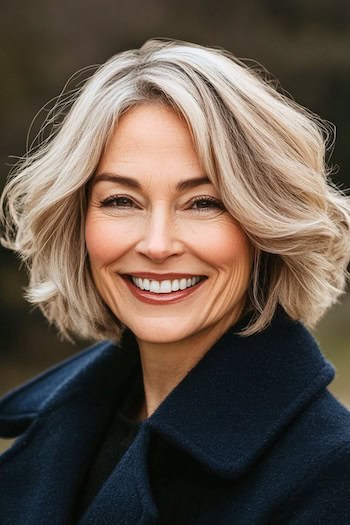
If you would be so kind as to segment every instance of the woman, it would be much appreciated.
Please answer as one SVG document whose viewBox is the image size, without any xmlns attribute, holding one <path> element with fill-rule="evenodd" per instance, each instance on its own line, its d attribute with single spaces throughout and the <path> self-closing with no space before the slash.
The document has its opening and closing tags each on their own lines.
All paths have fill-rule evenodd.
<svg viewBox="0 0 350 525">
<path fill-rule="evenodd" d="M 309 331 L 344 291 L 350 254 L 350 198 L 330 183 L 324 161 L 324 127 L 314 116 L 279 93 L 227 52 L 182 42 L 159 39 L 146 42 L 140 49 L 120 53 L 104 64 L 76 94 L 68 113 L 65 99 L 53 113 L 65 115 L 51 137 L 21 163 L 3 193 L 5 244 L 20 254 L 31 272 L 27 296 L 66 337 L 77 334 L 100 342 L 5 396 L 1 402 L 1 434 L 19 438 L 0 460 L 0 522 L 7 524 L 131 524 L 162 523 L 221 524 L 350 523 L 350 413 L 326 390 L 335 375 Z"/>
</svg>

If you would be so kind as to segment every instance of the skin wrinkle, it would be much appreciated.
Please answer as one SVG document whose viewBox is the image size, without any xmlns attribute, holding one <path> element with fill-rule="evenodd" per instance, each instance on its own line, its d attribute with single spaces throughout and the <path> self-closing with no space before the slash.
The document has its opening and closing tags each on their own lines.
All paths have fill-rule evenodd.
<svg viewBox="0 0 350 525">
<path fill-rule="evenodd" d="M 185 376 L 230 326 L 238 320 L 243 310 L 252 267 L 253 251 L 249 240 L 237 222 L 226 210 L 219 207 L 208 207 L 204 212 L 192 207 L 193 198 L 210 196 L 221 201 L 220 195 L 212 184 L 204 184 L 179 193 L 174 190 L 179 181 L 204 175 L 187 127 L 170 108 L 157 105 L 140 105 L 126 112 L 120 120 L 100 160 L 96 173 L 96 181 L 92 186 L 85 227 L 87 248 L 94 282 L 102 298 L 117 318 L 135 334 L 140 350 L 145 392 L 145 406 L 140 409 L 139 417 L 143 419 L 150 416 L 169 393 Z M 132 295 L 120 274 L 134 273 L 138 270 L 160 273 L 177 272 L 208 276 L 207 280 L 190 296 L 176 303 L 167 305 L 152 305 L 144 303 Z M 137 179 L 142 186 L 143 191 L 111 180 L 96 182 L 102 173 L 120 174 Z M 113 195 L 126 196 L 134 204 L 126 208 L 107 207 L 100 204 Z"/>
</svg>

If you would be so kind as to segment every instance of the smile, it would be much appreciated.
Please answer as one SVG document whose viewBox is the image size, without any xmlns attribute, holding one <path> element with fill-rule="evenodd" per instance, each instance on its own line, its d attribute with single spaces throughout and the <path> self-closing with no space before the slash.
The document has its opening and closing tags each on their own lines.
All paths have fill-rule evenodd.
<svg viewBox="0 0 350 525">
<path fill-rule="evenodd" d="M 161 304 L 163 305 L 175 303 L 185 299 L 195 293 L 198 289 L 202 287 L 203 283 L 207 280 L 206 276 L 183 277 L 176 279 L 170 279 L 158 280 L 145 277 L 138 277 L 134 275 L 128 275 L 124 274 L 122 277 L 132 295 L 133 295 L 142 302 L 150 304 Z"/>
<path fill-rule="evenodd" d="M 184 290 L 193 286 L 199 282 L 202 278 L 199 276 L 194 276 L 190 278 L 183 278 L 179 279 L 156 281 L 158 280 L 130 276 L 132 281 L 139 289 L 149 291 L 152 293 L 159 294 L 175 292 L 179 290 Z"/>
</svg>

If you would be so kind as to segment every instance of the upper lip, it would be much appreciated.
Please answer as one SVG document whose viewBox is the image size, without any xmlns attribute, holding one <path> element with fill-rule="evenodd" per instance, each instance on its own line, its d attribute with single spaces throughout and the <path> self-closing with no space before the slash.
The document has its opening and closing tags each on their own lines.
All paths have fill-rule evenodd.
<svg viewBox="0 0 350 525">
<path fill-rule="evenodd" d="M 171 280 L 181 278 L 188 278 L 196 276 L 206 277 L 205 276 L 198 274 L 194 273 L 188 274 L 190 273 L 164 273 L 142 272 L 134 272 L 132 273 L 124 274 L 126 275 L 136 277 L 158 280 L 158 281 L 167 280 Z"/>
</svg>

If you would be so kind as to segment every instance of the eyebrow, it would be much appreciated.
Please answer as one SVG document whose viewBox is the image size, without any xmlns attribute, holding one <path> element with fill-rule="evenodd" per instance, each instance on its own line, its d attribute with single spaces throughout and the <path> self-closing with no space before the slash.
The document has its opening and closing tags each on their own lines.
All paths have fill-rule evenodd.
<svg viewBox="0 0 350 525">
<path fill-rule="evenodd" d="M 114 182 L 128 186 L 132 188 L 142 190 L 142 185 L 135 179 L 131 177 L 124 176 L 110 173 L 104 173 L 95 175 L 93 182 L 96 183 L 103 181 Z M 200 185 L 208 184 L 212 184 L 210 180 L 207 176 L 203 176 L 184 180 L 178 182 L 175 189 L 179 192 L 194 188 Z"/>
</svg>

